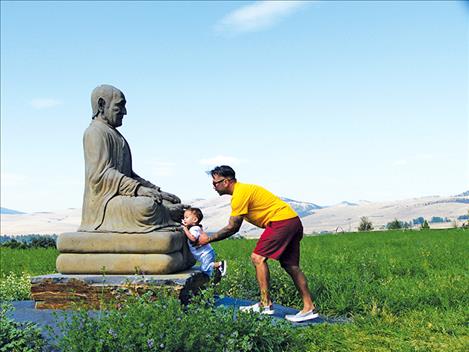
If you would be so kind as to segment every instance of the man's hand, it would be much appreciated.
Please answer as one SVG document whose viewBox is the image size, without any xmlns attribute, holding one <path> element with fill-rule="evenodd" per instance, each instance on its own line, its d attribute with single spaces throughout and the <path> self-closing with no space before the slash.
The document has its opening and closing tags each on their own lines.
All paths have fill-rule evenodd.
<svg viewBox="0 0 469 352">
<path fill-rule="evenodd" d="M 147 187 L 140 185 L 137 189 L 137 196 L 144 196 L 152 198 L 157 204 L 161 204 L 163 199 L 162 196 L 161 192 L 160 192 L 156 189 Z"/>
<path fill-rule="evenodd" d="M 209 237 L 206 233 L 202 231 L 199 237 L 197 242 L 195 243 L 199 246 L 205 245 L 209 243 L 210 242 L 210 238 Z"/>
</svg>

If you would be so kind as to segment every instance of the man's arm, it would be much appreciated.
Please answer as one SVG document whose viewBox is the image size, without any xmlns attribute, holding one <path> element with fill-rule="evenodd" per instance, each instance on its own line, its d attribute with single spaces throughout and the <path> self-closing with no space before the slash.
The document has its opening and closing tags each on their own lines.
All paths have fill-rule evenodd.
<svg viewBox="0 0 469 352">
<path fill-rule="evenodd" d="M 204 231 L 200 236 L 198 240 L 197 244 L 202 245 L 208 244 L 210 242 L 214 242 L 222 240 L 227 238 L 233 235 L 238 232 L 242 224 L 243 220 L 243 216 L 230 216 L 228 225 L 223 228 L 214 234 L 210 238 Z"/>
</svg>

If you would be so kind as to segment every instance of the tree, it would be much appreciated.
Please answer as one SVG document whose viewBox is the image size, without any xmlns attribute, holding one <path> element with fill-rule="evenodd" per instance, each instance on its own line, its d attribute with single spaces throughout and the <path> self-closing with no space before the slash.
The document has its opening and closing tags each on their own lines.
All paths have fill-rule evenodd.
<svg viewBox="0 0 469 352">
<path fill-rule="evenodd" d="M 50 247 L 54 248 L 56 247 L 56 243 L 55 239 L 49 236 L 42 236 L 40 237 L 36 237 L 32 239 L 31 243 L 31 247 L 36 248 L 40 247 L 43 248 L 50 248 Z"/>
<path fill-rule="evenodd" d="M 369 231 L 373 230 L 373 226 L 371 221 L 366 217 L 361 217 L 360 219 L 360 223 L 358 229 L 360 231 Z"/>
<path fill-rule="evenodd" d="M 403 227 L 403 223 L 396 218 L 391 222 L 390 222 L 386 225 L 387 229 L 394 230 L 398 229 L 402 229 Z"/>
<path fill-rule="evenodd" d="M 428 220 L 423 220 L 425 221 L 421 224 L 420 229 L 425 230 L 431 229 L 430 228 L 430 227 L 427 221 Z"/>
</svg>

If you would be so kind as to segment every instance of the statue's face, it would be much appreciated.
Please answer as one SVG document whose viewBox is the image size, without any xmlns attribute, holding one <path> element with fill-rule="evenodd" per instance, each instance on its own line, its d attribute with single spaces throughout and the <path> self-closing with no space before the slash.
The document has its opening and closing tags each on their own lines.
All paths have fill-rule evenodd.
<svg viewBox="0 0 469 352">
<path fill-rule="evenodd" d="M 126 107 L 125 108 L 126 103 L 125 96 L 120 92 L 115 92 L 110 102 L 108 107 L 105 112 L 105 118 L 112 127 L 118 127 L 122 125 L 123 116 L 127 114 Z"/>
</svg>

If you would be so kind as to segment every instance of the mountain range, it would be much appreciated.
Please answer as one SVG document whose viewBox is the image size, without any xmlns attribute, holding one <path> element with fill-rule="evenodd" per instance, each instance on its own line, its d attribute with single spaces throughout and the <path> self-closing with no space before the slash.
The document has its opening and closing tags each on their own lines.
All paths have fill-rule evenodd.
<svg viewBox="0 0 469 352">
<path fill-rule="evenodd" d="M 294 200 L 289 198 L 281 198 L 289 203 L 302 219 L 305 233 L 328 233 L 356 231 L 360 222 L 360 218 L 364 216 L 371 221 L 375 229 L 384 229 L 386 224 L 396 219 L 407 222 L 418 228 L 419 220 L 423 218 L 430 222 L 430 228 L 451 227 L 455 225 L 461 225 L 467 219 L 469 210 L 469 190 L 460 194 L 452 196 L 430 196 L 393 201 L 373 202 L 363 200 L 355 203 L 345 201 L 331 206 L 321 206 L 313 203 Z M 66 232 L 77 231 L 81 218 L 81 208 L 72 208 L 57 212 L 47 212 L 25 213 L 11 209 L 1 208 L 1 235 L 37 234 L 55 234 Z M 230 214 L 230 196 L 224 196 L 207 199 L 197 199 L 183 202 L 202 209 L 204 216 L 202 223 L 207 232 L 214 232 L 226 225 Z M 245 221 L 240 229 L 239 234 L 246 237 L 257 237 L 263 231 Z"/>
</svg>

